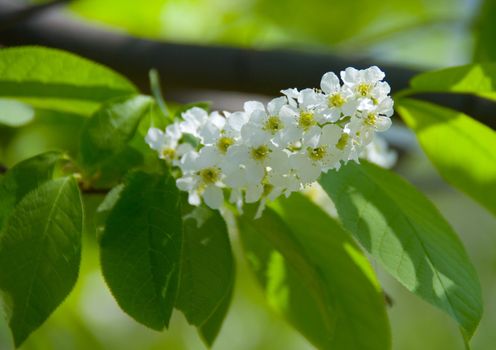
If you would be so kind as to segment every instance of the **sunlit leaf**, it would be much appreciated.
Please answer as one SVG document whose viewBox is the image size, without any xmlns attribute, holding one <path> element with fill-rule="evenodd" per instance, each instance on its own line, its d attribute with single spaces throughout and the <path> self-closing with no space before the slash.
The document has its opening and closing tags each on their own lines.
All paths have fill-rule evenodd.
<svg viewBox="0 0 496 350">
<path fill-rule="evenodd" d="M 413 78 L 411 82 L 411 87 L 414 92 L 448 92 L 474 94 L 486 98 L 496 100 L 496 63 L 480 63 L 443 69 L 420 74 Z"/>
<path fill-rule="evenodd" d="M 429 103 L 410 99 L 401 99 L 399 103 L 398 110 L 406 124 L 416 133 L 422 147 L 431 161 L 446 181 L 469 195 L 496 215 L 496 132 L 466 115 L 456 111 Z"/>
<path fill-rule="evenodd" d="M 53 49 L 38 47 L 20 47 L 0 49 L 0 96 L 35 98 L 43 99 L 48 98 L 86 100 L 101 102 L 112 98 L 134 94 L 138 91 L 127 79 L 103 66 L 70 53 Z"/>
<path fill-rule="evenodd" d="M 123 28 L 133 34 L 138 34 L 156 37 L 162 32 L 161 19 L 163 6 L 168 0 L 147 0 L 146 6 L 136 6 L 136 2 L 132 0 L 107 0 L 103 1 L 97 0 L 79 0 L 72 3 L 70 7 L 79 14 L 91 19 L 103 22 L 107 24 Z"/>
<path fill-rule="evenodd" d="M 239 219 L 240 232 L 246 256 L 264 290 L 268 303 L 287 318 L 307 339 L 320 349 L 390 349 L 390 336 L 383 295 L 368 261 L 351 239 L 336 222 L 308 199 L 298 194 L 293 194 L 289 199 L 280 201 L 265 211 L 261 219 L 254 220 L 251 212 Z"/>
<path fill-rule="evenodd" d="M 477 275 L 462 244 L 454 231 L 430 201 L 410 184 L 392 172 L 363 161 L 359 164 L 349 163 L 338 171 L 329 171 L 319 182 L 334 202 L 343 225 L 356 237 L 367 251 L 383 265 L 386 270 L 409 290 L 427 301 L 443 310 L 459 323 L 466 338 L 471 338 L 481 318 L 482 310 L 481 291 Z"/>
<path fill-rule="evenodd" d="M 374 3 L 372 7 L 368 0 L 347 1 L 313 0 L 303 2 L 296 0 L 275 0 L 271 1 L 257 0 L 255 9 L 257 14 L 261 15 L 266 20 L 284 29 L 289 35 L 305 37 L 314 42 L 319 42 L 325 44 L 337 44 L 356 37 L 362 36 L 366 37 L 374 34 L 398 32 L 405 26 L 412 27 L 414 23 L 421 23 L 427 19 L 438 18 L 442 16 L 437 7 L 417 0 L 409 1 L 387 0 Z M 384 18 L 395 18 L 395 20 L 384 23 L 379 27 L 376 23 Z M 437 5 L 442 8 L 444 1 L 439 1 Z M 365 40 L 363 45 L 368 45 Z M 352 17 L 347 15 L 353 13 Z"/>
</svg>

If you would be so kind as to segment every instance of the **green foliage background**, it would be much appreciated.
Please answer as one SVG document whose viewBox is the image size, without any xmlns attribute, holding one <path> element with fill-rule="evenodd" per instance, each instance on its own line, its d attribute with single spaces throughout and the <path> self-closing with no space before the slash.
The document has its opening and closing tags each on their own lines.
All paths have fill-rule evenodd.
<svg viewBox="0 0 496 350">
<path fill-rule="evenodd" d="M 484 61 L 495 60 L 490 9 L 495 7 L 493 1 L 485 1 L 481 16 L 478 11 L 479 2 L 458 0 L 424 1 L 310 1 L 214 0 L 150 0 L 137 6 L 136 1 L 112 0 L 78 0 L 72 6 L 73 15 L 142 36 L 183 42 L 216 43 L 253 47 L 291 47 L 359 55 L 367 54 L 375 58 L 424 67 L 442 67 L 470 62 L 473 51 L 475 60 Z M 105 132 L 105 123 L 115 123 L 113 110 L 119 109 L 119 101 L 99 109 L 102 121 L 92 126 L 84 122 L 98 107 L 96 103 L 110 97 L 134 92 L 136 88 L 116 76 L 99 80 L 100 72 L 71 67 L 70 60 L 61 71 L 46 72 L 39 62 L 20 62 L 13 60 L 8 66 L 0 67 L 4 77 L 10 74 L 18 79 L 13 65 L 32 64 L 35 76 L 26 77 L 27 81 L 36 81 L 36 74 L 57 76 L 60 84 L 44 90 L 35 84 L 20 91 L 9 90 L 12 86 L 0 83 L 0 92 L 32 105 L 35 110 L 23 109 L 27 125 L 20 129 L 0 125 L 0 162 L 10 166 L 25 158 L 53 148 L 66 149 L 73 157 L 79 153 L 73 136 L 82 130 L 88 134 Z M 83 257 L 79 282 L 69 297 L 44 325 L 23 345 L 21 349 L 114 349 L 160 349 L 204 349 L 194 328 L 177 311 L 173 316 L 170 330 L 160 333 L 153 332 L 134 322 L 121 312 L 104 283 L 99 271 L 97 241 L 93 234 L 99 218 L 88 215 L 83 235 Z M 496 290 L 496 220 L 473 201 L 445 184 L 419 150 L 408 155 L 398 170 L 431 198 L 459 234 L 480 277 L 485 305 L 484 316 L 473 341 L 473 349 L 489 349 L 496 341 L 492 328 L 496 322 L 496 305 L 494 297 Z M 237 261 L 233 303 L 216 344 L 215 349 L 312 349 L 310 343 L 291 329 L 278 315 L 265 306 L 265 297 L 274 292 L 269 286 L 265 292 L 258 289 L 245 260 Z M 416 298 L 385 273 L 379 264 L 374 264 L 382 284 L 395 303 L 388 311 L 392 327 L 394 349 L 463 349 L 455 324 L 447 316 Z M 442 119 L 456 121 L 451 128 L 437 131 L 446 139 L 457 137 L 460 128 L 472 134 L 483 135 L 488 131 L 478 124 L 432 105 L 411 109 L 418 102 L 405 100 L 399 108 L 405 120 L 417 133 L 423 148 L 446 181 L 458 187 L 494 213 L 494 197 L 488 195 L 483 176 L 494 173 L 494 167 L 479 169 L 453 177 L 453 169 L 459 169 L 460 158 L 438 159 L 423 131 L 425 121 L 419 111 L 426 110 Z M 130 140 L 124 134 L 115 136 L 123 143 L 110 145 L 109 154 L 119 153 L 122 168 L 142 162 L 135 151 L 144 145 L 137 140 Z M 476 145 L 489 151 L 474 155 L 473 164 L 492 164 L 494 145 L 487 136 L 478 138 Z M 423 88 L 421 76 L 412 82 L 412 90 L 425 91 L 433 88 L 433 82 L 446 83 L 449 79 L 432 75 L 423 78 L 430 86 Z M 470 82 L 461 81 L 457 90 L 494 98 L 492 81 L 486 82 L 487 90 L 472 91 Z M 147 98 L 139 96 L 132 101 L 122 98 L 136 116 L 147 111 Z M 95 212 L 102 196 L 84 196 L 87 213 Z M 10 349 L 11 345 L 6 325 L 0 323 L 0 348 Z M 92 148 L 105 149 L 106 145 L 90 143 L 82 146 L 81 153 L 96 156 Z M 105 168 L 108 154 L 98 153 L 98 169 L 87 169 L 91 174 Z M 102 186 L 115 183 L 115 179 L 121 175 L 118 170 L 101 181 Z M 481 188 L 463 188 L 468 178 L 477 181 Z M 284 216 L 284 208 L 270 208 L 272 215 Z M 235 253 L 240 253 L 242 243 L 236 239 L 232 243 Z M 123 129 L 136 131 L 140 125 L 132 122 Z M 333 212 L 333 207 L 323 199 L 325 208 Z M 298 310 L 288 310 L 297 321 Z M 272 264 L 281 264 L 281 257 L 276 256 Z M 24 108 L 7 102 L 7 108 Z M 94 100 L 82 100 L 95 95 Z M 477 68 L 473 73 L 477 81 Z"/>
</svg>

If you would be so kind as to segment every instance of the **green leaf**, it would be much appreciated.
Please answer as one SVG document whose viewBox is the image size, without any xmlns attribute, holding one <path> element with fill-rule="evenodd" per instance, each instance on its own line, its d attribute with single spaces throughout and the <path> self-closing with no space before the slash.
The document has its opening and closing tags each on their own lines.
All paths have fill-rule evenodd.
<svg viewBox="0 0 496 350">
<path fill-rule="evenodd" d="M 30 106 L 36 110 L 36 112 L 40 111 L 47 112 L 57 112 L 69 116 L 73 115 L 77 118 L 83 117 L 86 118 L 92 115 L 101 106 L 101 102 L 85 100 L 49 98 L 43 98 L 16 97 L 15 100 Z M 38 115 L 35 115 L 35 120 L 38 119 Z"/>
<path fill-rule="evenodd" d="M 147 134 L 149 129 L 152 127 L 158 128 L 163 130 L 171 123 L 170 117 L 165 117 L 161 111 L 157 104 L 154 104 L 153 108 L 151 108 L 149 113 L 143 118 L 139 125 L 138 129 L 138 133 L 143 140 Z"/>
<path fill-rule="evenodd" d="M 420 74 L 414 77 L 410 82 L 412 92 L 448 92 L 474 94 L 481 97 L 496 100 L 496 63 L 481 63 L 448 68 Z"/>
<path fill-rule="evenodd" d="M 403 99 L 399 101 L 397 109 L 405 122 L 416 134 L 421 145 L 427 155 L 444 179 L 470 196 L 496 215 L 496 132 L 466 115 L 456 111 L 429 103 L 410 99 Z"/>
<path fill-rule="evenodd" d="M 34 111 L 32 107 L 24 103 L 14 100 L 10 99 L 0 98 L 0 124 L 12 127 L 19 127 L 27 124 L 33 120 L 34 116 Z"/>
<path fill-rule="evenodd" d="M 26 194 L 40 186 L 43 183 L 53 178 L 58 165 L 64 157 L 60 152 L 47 152 L 25 160 L 17 164 L 6 173 L 0 180 L 0 230 L 7 219 L 10 213 Z"/>
<path fill-rule="evenodd" d="M 431 202 L 410 184 L 392 172 L 363 161 L 361 164 L 349 163 L 338 171 L 329 171 L 319 182 L 334 202 L 343 224 L 361 243 L 370 254 L 379 261 L 390 274 L 401 282 L 407 289 L 443 310 L 459 323 L 466 338 L 471 338 L 480 320 L 482 311 L 481 291 L 477 275 L 457 235 Z"/>
<path fill-rule="evenodd" d="M 129 98 L 121 98 L 109 102 L 103 105 L 87 122 L 82 131 L 80 151 L 81 160 L 84 165 L 89 168 L 95 168 L 123 152 L 135 133 L 142 118 L 150 111 L 153 106 L 153 100 L 145 96 L 137 96 Z"/>
<path fill-rule="evenodd" d="M 0 288 L 7 306 L 7 313 L 10 319 L 9 323 L 16 346 L 20 345 L 30 334 L 41 325 L 66 297 L 72 289 L 77 279 L 81 252 L 81 237 L 83 226 L 83 210 L 78 185 L 73 177 L 66 177 L 46 182 L 26 195 L 13 210 L 1 232 L 0 241 Z"/>
<path fill-rule="evenodd" d="M 367 0 L 343 1 L 311 0 L 304 2 L 296 0 L 275 0 L 269 1 L 255 0 L 253 8 L 260 17 L 261 23 L 269 23 L 287 37 L 286 41 L 293 42 L 318 43 L 328 46 L 342 45 L 335 47 L 349 49 L 359 49 L 376 44 L 402 32 L 408 32 L 446 18 L 446 14 L 438 10 L 449 4 L 446 0 L 439 0 L 434 4 L 415 0 L 411 1 L 387 0 L 376 2 L 371 6 Z M 385 18 L 395 18 L 391 21 L 387 21 L 378 28 L 377 23 Z M 457 13 L 456 8 L 452 8 L 452 16 Z M 353 13 L 353 16 L 342 16 L 347 13 Z M 367 10 L 361 11 L 355 11 L 362 8 Z M 312 19 L 307 21 L 301 20 L 306 18 Z M 358 47 L 356 41 L 362 45 Z M 326 14 L 321 16 L 316 14 Z"/>
<path fill-rule="evenodd" d="M 494 41 L 494 37 L 496 37 L 496 21 L 494 21 L 494 13 L 496 13 L 496 0 L 483 0 L 479 8 L 479 15 L 476 21 L 476 30 L 474 31 L 475 41 L 474 60 L 481 62 L 496 61 L 496 44 Z"/>
<path fill-rule="evenodd" d="M 179 290 L 176 300 L 176 307 L 183 312 L 190 324 L 200 327 L 210 319 L 231 292 L 234 279 L 234 264 L 226 224 L 219 212 L 201 208 L 193 210 L 204 210 L 203 216 L 207 216 L 204 222 L 198 222 L 190 216 L 185 218 L 183 225 L 183 240 L 182 257 Z M 210 343 L 211 337 L 207 337 Z"/>
<path fill-rule="evenodd" d="M 262 218 L 254 220 L 251 212 L 239 218 L 240 232 L 246 256 L 264 290 L 269 304 L 281 313 L 311 342 L 320 349 L 390 349 L 390 334 L 383 295 L 381 289 L 367 260 L 353 241 L 334 220 L 308 199 L 299 194 L 294 194 L 288 199 L 277 202 L 264 212 Z"/>
<path fill-rule="evenodd" d="M 102 163 L 93 175 L 90 181 L 92 186 L 95 188 L 109 188 L 114 186 L 123 181 L 123 179 L 128 172 L 143 165 L 144 156 L 141 152 L 130 146 L 126 146 L 124 150 L 111 157 Z"/>
<path fill-rule="evenodd" d="M 112 26 L 123 28 L 128 33 L 139 36 L 145 36 L 157 38 L 163 38 L 163 17 L 162 13 L 167 0 L 146 0 L 146 6 L 136 6 L 135 0 L 107 0 L 103 2 L 98 0 L 73 1 L 69 4 L 70 8 L 76 12 L 78 16 L 88 18 L 92 21 L 102 22 Z"/>
<path fill-rule="evenodd" d="M 109 288 L 122 309 L 137 321 L 153 329 L 161 330 L 168 325 L 177 292 L 182 238 L 182 224 L 178 190 L 173 179 L 169 176 L 136 172 L 129 176 L 113 208 L 108 216 L 103 234 L 100 241 L 102 271 Z"/>
<path fill-rule="evenodd" d="M 208 347 L 212 347 L 213 344 L 219 333 L 229 308 L 231 302 L 234 286 L 234 280 L 232 284 L 229 288 L 228 294 L 225 295 L 220 304 L 214 312 L 198 329 L 202 338 L 204 342 Z"/>
<path fill-rule="evenodd" d="M 17 48 L 0 49 L 0 96 L 31 98 L 38 98 L 42 100 L 46 98 L 85 100 L 101 102 L 113 98 L 137 93 L 136 87 L 120 75 L 101 65 L 67 52 L 53 49 L 38 47 L 17 47 Z"/>
</svg>

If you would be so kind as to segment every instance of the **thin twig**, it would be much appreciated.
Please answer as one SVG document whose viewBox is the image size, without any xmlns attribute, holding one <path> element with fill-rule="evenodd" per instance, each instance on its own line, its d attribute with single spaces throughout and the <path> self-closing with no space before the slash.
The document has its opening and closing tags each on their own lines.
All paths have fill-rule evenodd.
<svg viewBox="0 0 496 350">
<path fill-rule="evenodd" d="M 150 84 L 150 88 L 153 95 L 164 117 L 169 117 L 169 110 L 164 100 L 161 88 L 160 81 L 160 77 L 158 71 L 155 69 L 151 69 L 149 73 Z"/>
<path fill-rule="evenodd" d="M 394 301 L 392 297 L 387 293 L 385 291 L 383 292 L 384 296 L 385 302 L 388 307 L 393 307 L 394 303 Z"/>
<path fill-rule="evenodd" d="M 83 194 L 98 194 L 105 195 L 110 191 L 109 189 L 88 187 L 84 185 L 80 181 L 79 185 L 80 189 Z M 6 174 L 9 169 L 6 165 L 2 164 L 0 164 L 0 174 Z"/>
<path fill-rule="evenodd" d="M 80 186 L 81 192 L 84 194 L 106 195 L 110 190 L 109 189 L 91 188 L 85 188 Z"/>
</svg>

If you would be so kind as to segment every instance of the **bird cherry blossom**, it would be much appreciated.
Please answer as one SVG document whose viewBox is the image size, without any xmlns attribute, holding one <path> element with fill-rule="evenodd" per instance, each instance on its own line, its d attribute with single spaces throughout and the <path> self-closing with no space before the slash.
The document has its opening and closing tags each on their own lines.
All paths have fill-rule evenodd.
<svg viewBox="0 0 496 350">
<path fill-rule="evenodd" d="M 361 70 L 349 67 L 340 73 L 341 81 L 337 75 L 331 72 L 325 73 L 320 81 L 320 89 L 288 89 L 281 91 L 283 95 L 272 100 L 266 105 L 258 101 L 247 101 L 242 110 L 231 113 L 209 112 L 201 108 L 194 107 L 186 111 L 163 131 L 156 128 L 150 128 L 145 140 L 160 158 L 179 170 L 179 175 L 176 182 L 179 189 L 188 193 L 188 202 L 196 207 L 203 203 L 213 209 L 223 208 L 226 199 L 242 211 L 244 203 L 259 203 L 257 217 L 261 216 L 266 204 L 282 195 L 288 196 L 309 186 L 324 172 L 334 169 L 338 170 L 342 164 L 351 160 L 358 162 L 360 157 L 367 158 L 380 164 L 390 166 L 395 161 L 395 155 L 389 151 L 384 140 L 377 138 L 376 134 L 387 130 L 390 126 L 393 113 L 393 101 L 389 95 L 391 87 L 383 80 L 386 75 L 376 66 Z M 197 140 L 196 144 L 187 141 L 186 135 Z"/>
</svg>

